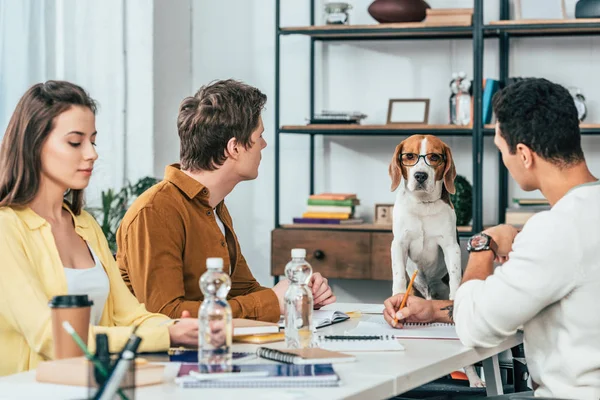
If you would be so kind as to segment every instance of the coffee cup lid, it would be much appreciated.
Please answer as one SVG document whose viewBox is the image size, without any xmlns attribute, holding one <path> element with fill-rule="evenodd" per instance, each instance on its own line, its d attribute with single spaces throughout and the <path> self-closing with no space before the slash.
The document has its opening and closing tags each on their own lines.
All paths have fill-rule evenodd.
<svg viewBox="0 0 600 400">
<path fill-rule="evenodd" d="M 59 296 L 55 296 L 50 300 L 49 305 L 52 308 L 75 308 L 93 306 L 93 301 L 88 298 L 88 295 L 61 295 Z"/>
</svg>

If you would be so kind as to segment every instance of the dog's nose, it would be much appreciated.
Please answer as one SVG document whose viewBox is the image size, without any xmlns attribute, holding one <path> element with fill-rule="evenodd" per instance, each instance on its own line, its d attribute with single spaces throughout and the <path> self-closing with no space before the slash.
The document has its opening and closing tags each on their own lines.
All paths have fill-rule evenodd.
<svg viewBox="0 0 600 400">
<path fill-rule="evenodd" d="M 421 184 L 427 180 L 428 176 L 428 174 L 424 172 L 415 172 L 414 176 L 417 182 L 421 183 Z"/>
</svg>

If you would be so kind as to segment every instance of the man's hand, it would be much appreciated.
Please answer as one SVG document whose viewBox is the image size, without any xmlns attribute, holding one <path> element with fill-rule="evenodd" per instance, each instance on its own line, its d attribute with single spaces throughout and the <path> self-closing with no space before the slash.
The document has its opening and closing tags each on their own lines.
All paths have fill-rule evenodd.
<svg viewBox="0 0 600 400">
<path fill-rule="evenodd" d="M 435 309 L 432 301 L 423 299 L 415 296 L 409 296 L 405 306 L 403 309 L 399 310 L 404 294 L 402 293 L 393 296 L 384 301 L 384 310 L 383 314 L 386 321 L 394 328 L 402 328 L 404 322 L 419 322 L 426 323 L 434 321 L 435 313 Z M 398 322 L 396 324 L 396 318 Z"/>
<path fill-rule="evenodd" d="M 482 232 L 489 235 L 494 241 L 497 244 L 498 248 L 495 261 L 500 262 L 504 262 L 508 259 L 508 255 L 512 249 L 512 245 L 517 234 L 518 234 L 518 230 L 514 227 L 510 225 L 503 224 L 485 230 Z"/>
<path fill-rule="evenodd" d="M 314 309 L 319 309 L 324 306 L 330 304 L 334 303 L 336 301 L 336 297 L 328 284 L 328 280 L 319 273 L 313 273 L 309 281 L 308 286 L 312 289 L 313 299 L 313 305 Z"/>
<path fill-rule="evenodd" d="M 280 315 L 283 315 L 285 310 L 284 308 L 285 298 L 284 300 L 285 293 L 287 290 L 289 286 L 289 280 L 285 279 L 283 279 L 278 282 L 272 289 L 275 293 L 279 301 L 280 311 Z"/>
<path fill-rule="evenodd" d="M 191 314 L 187 311 L 183 311 L 181 319 L 169 327 L 170 344 L 173 347 L 179 346 L 194 347 L 198 346 L 198 335 L 199 327 L 197 318 L 190 318 Z"/>
</svg>

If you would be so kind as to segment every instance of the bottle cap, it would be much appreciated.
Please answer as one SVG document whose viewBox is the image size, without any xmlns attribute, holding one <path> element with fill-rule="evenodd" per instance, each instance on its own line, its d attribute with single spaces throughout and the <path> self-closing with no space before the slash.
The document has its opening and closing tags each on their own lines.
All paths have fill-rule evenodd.
<svg viewBox="0 0 600 400">
<path fill-rule="evenodd" d="M 306 256 L 306 249 L 297 248 L 291 250 L 291 257 L 294 258 L 305 258 Z"/>
<path fill-rule="evenodd" d="M 222 270 L 223 268 L 223 259 L 218 257 L 214 257 L 210 258 L 207 258 L 206 265 L 208 270 L 209 269 L 217 269 Z"/>
</svg>

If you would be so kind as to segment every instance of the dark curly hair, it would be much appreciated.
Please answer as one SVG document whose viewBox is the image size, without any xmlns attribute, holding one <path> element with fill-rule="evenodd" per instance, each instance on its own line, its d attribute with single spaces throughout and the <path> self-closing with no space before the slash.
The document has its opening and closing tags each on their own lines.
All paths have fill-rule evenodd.
<svg viewBox="0 0 600 400">
<path fill-rule="evenodd" d="M 566 88 L 542 78 L 526 78 L 507 86 L 495 94 L 493 100 L 493 108 L 499 123 L 500 133 L 507 143 L 511 154 L 515 154 L 517 145 L 521 143 L 527 146 L 542 158 L 558 166 L 563 167 L 579 163 L 585 159 L 582 151 L 578 115 L 572 96 Z"/>
</svg>

